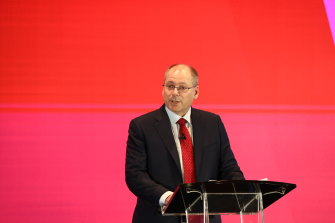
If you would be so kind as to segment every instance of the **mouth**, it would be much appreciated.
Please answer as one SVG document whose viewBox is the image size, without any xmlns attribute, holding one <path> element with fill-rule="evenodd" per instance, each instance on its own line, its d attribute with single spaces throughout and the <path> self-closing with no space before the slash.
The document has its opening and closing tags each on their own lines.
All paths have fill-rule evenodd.
<svg viewBox="0 0 335 223">
<path fill-rule="evenodd" d="M 176 99 L 172 99 L 169 101 L 173 104 L 177 104 L 181 102 L 181 101 Z"/>
</svg>

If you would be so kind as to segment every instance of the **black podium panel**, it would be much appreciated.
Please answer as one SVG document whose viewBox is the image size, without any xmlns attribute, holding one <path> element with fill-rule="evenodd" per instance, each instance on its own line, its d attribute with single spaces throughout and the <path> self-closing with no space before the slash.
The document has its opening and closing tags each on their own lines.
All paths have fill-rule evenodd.
<svg viewBox="0 0 335 223">
<path fill-rule="evenodd" d="M 296 188 L 296 184 L 268 181 L 252 181 L 248 180 L 240 181 L 214 181 L 198 183 L 182 184 L 177 187 L 172 198 L 167 206 L 163 209 L 162 213 L 165 215 L 185 215 L 185 209 L 190 214 L 202 214 L 206 211 L 209 215 L 224 214 L 241 214 L 256 213 L 263 210 L 295 188 Z M 207 206 L 208 210 L 204 210 L 204 206 Z"/>
</svg>

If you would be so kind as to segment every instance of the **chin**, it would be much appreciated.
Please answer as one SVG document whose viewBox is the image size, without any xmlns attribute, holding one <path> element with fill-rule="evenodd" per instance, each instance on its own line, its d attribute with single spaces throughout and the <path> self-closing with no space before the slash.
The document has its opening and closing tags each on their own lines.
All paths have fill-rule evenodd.
<svg viewBox="0 0 335 223">
<path fill-rule="evenodd" d="M 171 106 L 169 107 L 168 107 L 171 111 L 177 114 L 181 111 L 180 110 L 175 108 L 176 107 Z"/>
</svg>

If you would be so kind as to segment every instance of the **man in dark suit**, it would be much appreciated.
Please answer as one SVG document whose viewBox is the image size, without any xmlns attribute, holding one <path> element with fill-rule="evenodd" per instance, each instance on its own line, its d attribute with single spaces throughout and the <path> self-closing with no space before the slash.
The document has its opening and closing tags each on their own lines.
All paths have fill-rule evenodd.
<svg viewBox="0 0 335 223">
<path fill-rule="evenodd" d="M 180 184 L 186 182 L 184 177 L 191 169 L 195 178 L 193 181 L 204 182 L 211 180 L 243 180 L 244 177 L 234 157 L 223 123 L 218 115 L 190 107 L 199 94 L 198 77 L 197 71 L 193 67 L 182 64 L 171 65 L 165 74 L 162 95 L 164 99 L 164 105 L 158 109 L 134 119 L 130 123 L 126 157 L 126 182 L 129 188 L 137 197 L 137 202 L 133 217 L 133 223 L 175 223 L 180 222 L 180 218 L 161 216 L 160 207 L 168 203 L 175 188 Z M 186 121 L 187 136 L 193 140 L 189 142 L 192 148 L 192 164 L 194 170 L 184 163 L 182 156 L 186 156 L 183 152 L 184 132 L 181 137 L 181 126 L 178 121 L 181 117 Z M 221 222 L 219 216 L 211 217 L 211 222 Z"/>
</svg>

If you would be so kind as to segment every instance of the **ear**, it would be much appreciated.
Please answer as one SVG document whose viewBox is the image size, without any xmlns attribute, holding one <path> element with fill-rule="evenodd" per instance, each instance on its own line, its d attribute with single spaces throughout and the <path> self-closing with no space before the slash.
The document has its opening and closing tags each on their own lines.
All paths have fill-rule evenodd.
<svg viewBox="0 0 335 223">
<path fill-rule="evenodd" d="M 199 87 L 198 84 L 195 88 L 194 100 L 195 99 L 197 99 L 199 95 Z"/>
</svg>

